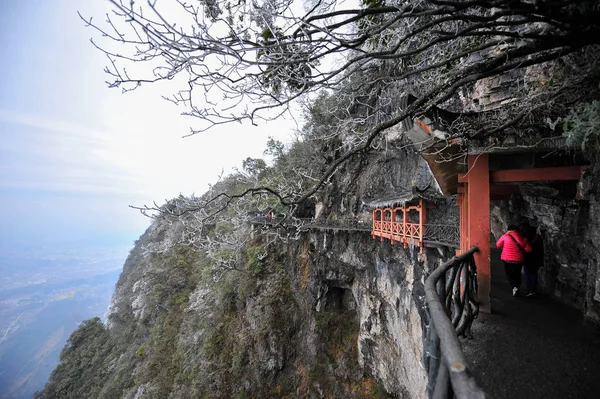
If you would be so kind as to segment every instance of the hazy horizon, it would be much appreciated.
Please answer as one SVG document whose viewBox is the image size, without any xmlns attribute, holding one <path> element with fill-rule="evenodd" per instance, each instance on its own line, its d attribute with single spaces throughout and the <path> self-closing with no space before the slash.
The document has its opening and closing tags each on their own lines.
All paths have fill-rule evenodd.
<svg viewBox="0 0 600 399">
<path fill-rule="evenodd" d="M 86 27 L 77 12 L 100 21 L 110 9 L 108 1 L 33 0 L 25 1 L 0 0 L 0 183 L 0 398 L 22 398 L 43 387 L 43 383 L 58 361 L 58 354 L 70 334 L 84 318 L 103 316 L 125 258 L 137 239 L 149 225 L 150 220 L 128 206 L 160 204 L 178 195 L 203 194 L 219 175 L 240 166 L 245 157 L 261 157 L 269 136 L 286 141 L 291 135 L 292 124 L 287 120 L 257 127 L 246 124 L 223 128 L 185 139 L 194 120 L 180 116 L 181 110 L 160 97 L 174 90 L 171 84 L 145 86 L 128 95 L 107 87 L 104 69 L 106 56 L 94 48 L 89 39 L 102 40 L 94 30 Z"/>
</svg>

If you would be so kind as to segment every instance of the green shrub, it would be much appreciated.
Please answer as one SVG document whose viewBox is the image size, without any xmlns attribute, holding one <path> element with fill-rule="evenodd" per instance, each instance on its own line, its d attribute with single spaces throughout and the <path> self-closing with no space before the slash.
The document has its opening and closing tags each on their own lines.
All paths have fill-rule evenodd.
<svg viewBox="0 0 600 399">
<path fill-rule="evenodd" d="M 590 103 L 581 104 L 571 110 L 565 118 L 563 125 L 564 136 L 567 138 L 567 145 L 580 144 L 583 151 L 590 153 L 600 149 L 600 101 L 595 100 Z"/>
<path fill-rule="evenodd" d="M 137 353 L 136 351 L 137 356 L 144 357 L 146 354 L 146 343 L 144 343 L 138 348 Z"/>
<path fill-rule="evenodd" d="M 264 273 L 266 269 L 266 264 L 264 260 L 261 256 L 265 249 L 260 246 L 250 246 L 246 252 L 247 256 L 247 260 L 245 266 L 245 270 L 250 274 L 254 276 L 258 276 Z"/>
</svg>

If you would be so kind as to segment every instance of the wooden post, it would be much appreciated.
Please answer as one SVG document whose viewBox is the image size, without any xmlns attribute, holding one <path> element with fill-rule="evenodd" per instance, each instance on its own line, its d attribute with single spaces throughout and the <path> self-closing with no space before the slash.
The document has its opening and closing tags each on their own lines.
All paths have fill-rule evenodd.
<svg viewBox="0 0 600 399">
<path fill-rule="evenodd" d="M 373 240 L 375 238 L 376 222 L 377 208 L 375 208 L 372 213 L 372 236 Z"/>
<path fill-rule="evenodd" d="M 487 313 L 491 313 L 491 304 L 490 300 L 491 286 L 490 243 L 490 183 L 489 160 L 488 154 L 468 155 L 468 169 L 466 174 L 467 184 L 466 190 L 467 208 L 468 247 L 477 246 L 479 250 L 474 256 L 477 268 L 479 300 L 480 302 L 480 310 Z"/>
<path fill-rule="evenodd" d="M 391 245 L 394 245 L 395 240 L 394 237 L 394 225 L 395 221 L 394 208 L 389 208 L 390 215 L 389 228 L 389 233 Z"/>
</svg>

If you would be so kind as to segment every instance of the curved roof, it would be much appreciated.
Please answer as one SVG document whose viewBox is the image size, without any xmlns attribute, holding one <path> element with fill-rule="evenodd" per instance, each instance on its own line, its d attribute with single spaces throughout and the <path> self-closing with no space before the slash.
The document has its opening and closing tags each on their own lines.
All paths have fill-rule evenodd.
<svg viewBox="0 0 600 399">
<path fill-rule="evenodd" d="M 411 189 L 413 190 L 397 191 L 395 193 L 385 194 L 380 196 L 365 204 L 371 208 L 383 208 L 399 206 L 403 206 L 412 201 L 416 201 L 422 199 L 435 203 L 441 202 L 446 197 L 438 191 L 429 187 L 424 190 L 419 190 L 416 186 Z"/>
</svg>

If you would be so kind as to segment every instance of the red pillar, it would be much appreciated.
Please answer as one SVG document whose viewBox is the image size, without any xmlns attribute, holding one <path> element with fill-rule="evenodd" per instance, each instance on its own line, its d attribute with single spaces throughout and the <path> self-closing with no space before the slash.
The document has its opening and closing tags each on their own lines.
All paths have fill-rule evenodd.
<svg viewBox="0 0 600 399">
<path fill-rule="evenodd" d="M 402 207 L 403 211 L 403 238 L 404 248 L 408 248 L 408 244 L 406 234 L 407 236 L 407 232 L 408 212 L 406 204 Z"/>
<path fill-rule="evenodd" d="M 468 213 L 467 218 L 468 234 L 467 232 L 468 247 L 477 246 L 480 250 L 474 255 L 478 273 L 478 285 L 480 306 L 480 310 L 484 312 L 491 313 L 491 307 L 490 301 L 491 283 L 490 246 L 490 178 L 488 154 L 468 155 L 468 171 L 466 175 L 467 182 L 466 189 L 467 205 Z"/>
<path fill-rule="evenodd" d="M 374 208 L 372 212 L 372 238 L 374 239 L 376 235 L 375 236 L 376 226 L 376 222 L 377 222 L 376 218 L 377 212 L 377 208 Z"/>
</svg>

